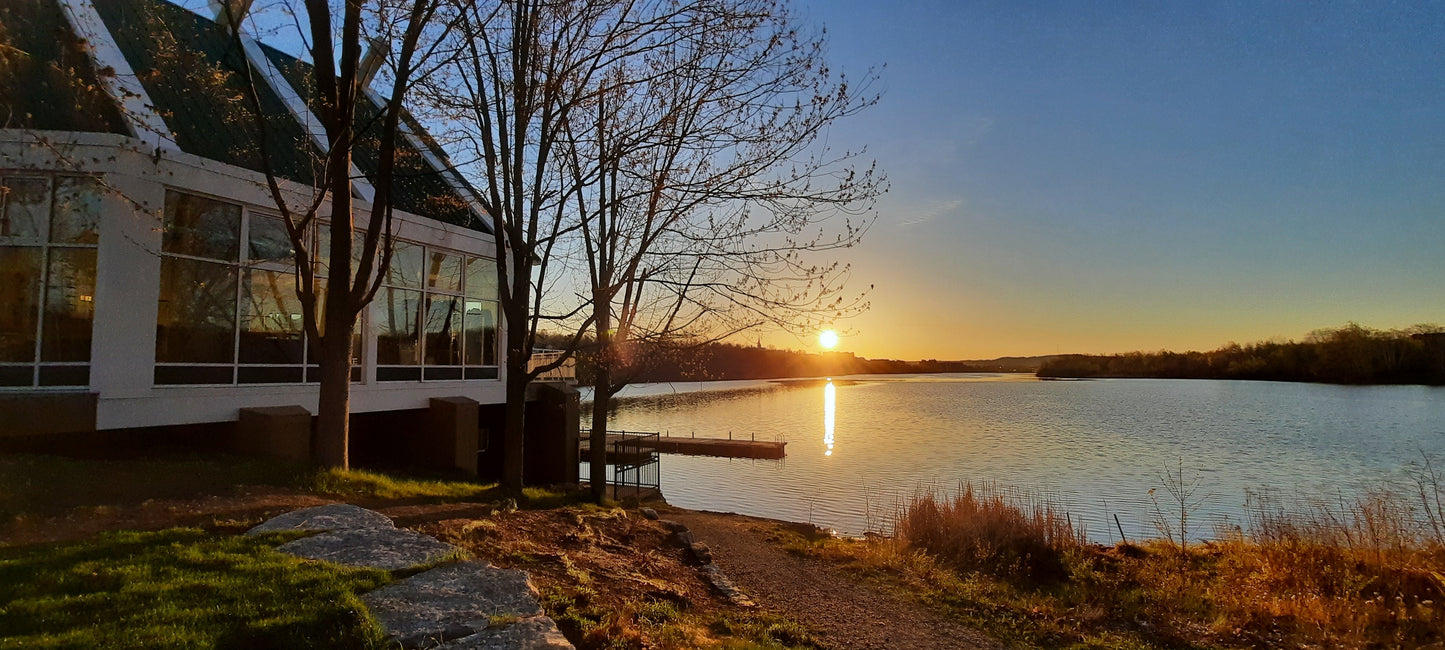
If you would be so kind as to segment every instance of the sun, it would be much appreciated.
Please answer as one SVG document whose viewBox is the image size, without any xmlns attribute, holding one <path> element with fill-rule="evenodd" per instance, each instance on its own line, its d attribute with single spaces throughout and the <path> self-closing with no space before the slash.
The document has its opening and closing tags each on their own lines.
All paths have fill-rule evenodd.
<svg viewBox="0 0 1445 650">
<path fill-rule="evenodd" d="M 820 346 L 825 349 L 833 349 L 839 342 L 839 336 L 836 331 L 829 329 L 821 332 L 818 339 Z"/>
</svg>

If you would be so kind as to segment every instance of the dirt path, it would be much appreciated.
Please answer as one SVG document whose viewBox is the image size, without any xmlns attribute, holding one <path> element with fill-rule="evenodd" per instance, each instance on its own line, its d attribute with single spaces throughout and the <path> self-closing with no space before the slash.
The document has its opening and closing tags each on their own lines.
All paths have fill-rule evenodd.
<svg viewBox="0 0 1445 650">
<path fill-rule="evenodd" d="M 788 554 L 766 540 L 776 523 L 735 515 L 670 509 L 663 515 L 687 525 L 698 540 L 706 543 L 713 551 L 715 562 L 739 587 L 763 607 L 813 628 L 828 647 L 845 648 L 975 649 L 1003 647 L 980 632 L 944 620 L 916 604 L 859 584 L 825 561 Z"/>
</svg>

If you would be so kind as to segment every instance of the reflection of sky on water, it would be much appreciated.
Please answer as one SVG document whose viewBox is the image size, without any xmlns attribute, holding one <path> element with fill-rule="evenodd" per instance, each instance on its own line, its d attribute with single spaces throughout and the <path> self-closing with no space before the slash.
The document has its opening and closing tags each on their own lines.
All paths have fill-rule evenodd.
<svg viewBox="0 0 1445 650">
<path fill-rule="evenodd" d="M 684 507 L 729 511 L 823 524 L 851 533 L 884 526 L 896 502 L 920 489 L 951 489 L 963 480 L 997 482 L 1045 492 L 1058 500 L 1102 542 L 1117 537 L 1111 516 L 1118 514 L 1129 537 L 1153 535 L 1148 489 L 1161 486 L 1158 473 L 1182 458 L 1187 472 L 1197 471 L 1207 503 L 1196 517 L 1202 533 L 1221 516 L 1239 522 L 1246 489 L 1269 488 L 1286 494 L 1330 495 L 1385 478 L 1398 478 L 1403 465 L 1419 457 L 1419 449 L 1445 457 L 1445 389 L 1407 386 L 1349 387 L 1303 384 L 1169 380 L 1121 380 L 1053 382 L 965 377 L 968 381 L 949 381 L 947 375 L 925 377 L 845 378 L 779 387 L 771 382 L 729 382 L 731 390 L 700 394 L 668 394 L 623 402 L 612 424 L 620 429 L 788 441 L 787 458 L 777 462 L 664 455 L 662 465 L 663 490 L 669 501 Z"/>
</svg>

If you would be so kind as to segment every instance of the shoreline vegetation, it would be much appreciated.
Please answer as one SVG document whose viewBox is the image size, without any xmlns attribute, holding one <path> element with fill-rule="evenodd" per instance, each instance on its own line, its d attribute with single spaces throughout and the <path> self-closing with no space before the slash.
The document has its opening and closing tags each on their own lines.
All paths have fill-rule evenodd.
<svg viewBox="0 0 1445 650">
<path fill-rule="evenodd" d="M 1023 647 L 1132 648 L 1312 647 L 1377 648 L 1431 647 L 1445 640 L 1445 535 L 1440 516 L 1442 474 L 1432 469 L 1417 496 L 1379 491 L 1335 503 L 1289 504 L 1253 497 L 1245 527 L 1217 531 L 1213 541 L 1192 542 L 1169 539 L 1180 522 L 1158 521 L 1160 538 L 1105 546 L 1092 543 L 1046 500 L 1020 491 L 965 484 L 951 495 L 917 494 L 896 517 L 894 535 L 847 539 L 824 535 L 783 534 L 778 541 L 794 552 L 846 565 L 858 578 L 904 592 L 952 618 L 973 625 L 1007 643 Z"/>
<path fill-rule="evenodd" d="M 1421 324 L 1406 329 L 1378 330 L 1351 323 L 1342 327 L 1316 330 L 1300 341 L 1268 341 L 1241 345 L 1232 343 L 1210 352 L 1139 352 L 1109 355 L 1063 355 L 1044 361 L 1036 374 L 1042 378 L 1165 378 L 1262 380 L 1366 385 L 1383 384 L 1445 385 L 1445 327 Z"/>
<path fill-rule="evenodd" d="M 563 493 L 535 491 L 512 508 L 489 486 L 443 477 L 416 478 L 371 472 L 322 472 L 229 457 L 188 455 L 112 461 L 29 456 L 0 458 L 0 576 L 0 637 L 123 646 L 188 633 L 220 642 L 264 637 L 282 647 L 293 631 L 317 631 L 317 648 L 374 644 L 374 623 L 351 604 L 354 594 L 387 580 L 385 576 L 321 569 L 296 576 L 312 585 L 333 581 L 337 608 L 330 605 L 278 615 L 280 568 L 268 544 L 233 537 L 275 511 L 340 499 L 380 509 L 403 526 L 442 536 L 501 565 L 525 569 L 537 579 L 545 607 L 579 648 L 819 648 L 833 645 L 825 634 L 797 623 L 809 608 L 830 608 L 830 602 L 761 602 L 759 609 L 737 609 L 708 595 L 682 547 L 634 510 L 580 503 Z M 1011 648 L 1419 647 L 1445 642 L 1445 474 L 1433 458 L 1421 457 L 1409 485 L 1307 504 L 1250 494 L 1247 521 L 1200 542 L 1191 531 L 1189 479 L 1183 468 L 1159 493 L 1155 539 L 1098 545 L 1046 496 L 989 485 L 963 484 L 953 494 L 920 493 L 899 508 L 890 534 L 844 539 L 808 525 L 731 515 L 752 523 L 734 528 L 756 545 L 765 543 L 882 593 L 921 605 L 944 621 L 983 631 Z M 90 634 L 95 618 L 65 603 L 123 604 L 131 613 L 100 636 Z M 142 600 L 108 576 L 128 571 L 148 575 Z M 43 487 L 58 475 L 77 482 L 58 500 Z M 206 618 L 221 603 L 256 620 Z M 159 474 L 177 477 L 163 486 L 145 480 Z"/>
<path fill-rule="evenodd" d="M 716 342 L 697 345 L 638 344 L 631 358 L 647 360 L 636 364 L 626 381 L 633 383 L 803 378 L 867 374 L 1030 373 L 1042 379 L 1145 378 L 1233 379 L 1366 385 L 1387 384 L 1445 385 L 1445 327 L 1426 323 L 1402 329 L 1381 330 L 1350 323 L 1343 326 L 1312 331 L 1302 341 L 1273 340 L 1244 344 L 1230 343 L 1212 351 L 1166 351 L 1092 355 L 1063 354 L 976 360 L 925 360 L 870 359 L 847 352 L 809 352 Z M 595 365 L 585 343 L 575 369 L 582 384 L 591 381 Z M 538 345 L 545 348 L 550 339 L 544 334 Z"/>
</svg>

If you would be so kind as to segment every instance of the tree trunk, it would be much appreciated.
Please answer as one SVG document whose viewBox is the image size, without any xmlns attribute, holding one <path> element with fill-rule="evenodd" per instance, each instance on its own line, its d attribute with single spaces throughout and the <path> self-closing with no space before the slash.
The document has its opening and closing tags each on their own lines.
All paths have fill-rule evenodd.
<svg viewBox="0 0 1445 650">
<path fill-rule="evenodd" d="M 316 463 L 323 466 L 349 469 L 349 390 L 351 363 L 351 328 L 342 328 L 340 323 L 331 323 L 330 304 L 328 300 L 328 332 L 334 333 L 326 336 L 320 361 L 320 384 L 318 404 L 318 415 L 313 458 Z"/>
<path fill-rule="evenodd" d="M 611 391 L 612 347 L 610 306 L 609 302 L 594 302 L 594 309 L 598 351 L 594 370 L 592 416 L 590 435 L 589 480 L 593 499 L 600 503 L 605 499 L 607 486 L 606 469 L 607 446 L 606 441 L 608 403 L 612 395 Z"/>
<path fill-rule="evenodd" d="M 507 313 L 506 322 L 507 356 L 506 401 L 503 442 L 503 490 L 515 496 L 520 496 L 524 483 L 523 469 L 524 451 L 526 395 L 528 384 L 528 355 L 525 350 L 526 318 Z"/>
</svg>

